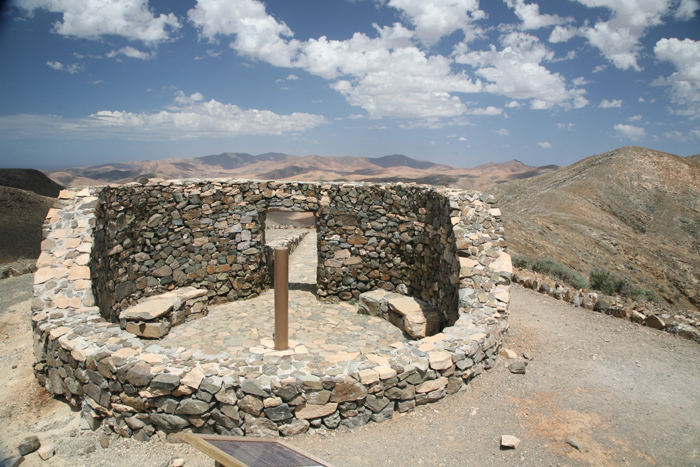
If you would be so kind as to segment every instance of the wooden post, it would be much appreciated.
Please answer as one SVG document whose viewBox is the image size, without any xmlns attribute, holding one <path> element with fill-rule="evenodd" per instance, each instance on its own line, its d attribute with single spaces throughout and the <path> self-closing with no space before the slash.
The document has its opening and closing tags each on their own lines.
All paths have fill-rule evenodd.
<svg viewBox="0 0 700 467">
<path fill-rule="evenodd" d="M 289 251 L 287 247 L 275 247 L 274 268 L 275 312 L 275 348 L 278 350 L 286 350 L 288 347 L 288 264 Z"/>
</svg>

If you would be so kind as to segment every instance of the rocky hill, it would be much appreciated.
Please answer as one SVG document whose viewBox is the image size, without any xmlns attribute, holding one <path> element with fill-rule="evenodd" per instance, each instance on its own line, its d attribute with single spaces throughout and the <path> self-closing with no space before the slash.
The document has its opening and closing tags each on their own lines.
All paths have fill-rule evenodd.
<svg viewBox="0 0 700 467">
<path fill-rule="evenodd" d="M 137 161 L 46 171 L 52 179 L 66 186 L 74 186 L 132 182 L 141 177 L 170 179 L 185 178 L 234 178 L 315 181 L 365 181 L 378 183 L 399 181 L 451 186 L 467 189 L 478 189 L 505 181 L 528 177 L 557 170 L 558 166 L 531 167 L 515 161 L 498 164 L 491 163 L 471 169 L 456 167 L 417 160 L 398 154 L 374 158 L 343 156 L 324 156 L 312 155 L 301 157 L 279 153 L 268 153 L 255 156 L 247 153 L 229 152 L 190 159 L 170 159 L 155 161 Z"/>
<path fill-rule="evenodd" d="M 572 165 L 547 174 L 502 184 L 488 190 L 498 198 L 505 218 L 511 253 L 526 255 L 533 258 L 547 256 L 586 275 L 596 268 L 604 268 L 629 279 L 634 286 L 653 291 L 669 304 L 690 308 L 700 308 L 700 163 L 697 156 L 687 158 L 635 146 L 628 146 L 586 158 Z"/>
<path fill-rule="evenodd" d="M 0 169 L 0 186 L 10 187 L 30 191 L 39 195 L 49 197 L 57 197 L 60 191 L 63 187 L 48 177 L 41 171 L 33 169 Z"/>
<path fill-rule="evenodd" d="M 0 186 L 0 264 L 14 262 L 21 260 L 36 260 L 40 253 L 40 246 L 42 239 L 42 230 L 43 222 L 49 210 L 54 205 L 54 198 L 39 195 L 31 191 L 4 186 Z"/>
</svg>

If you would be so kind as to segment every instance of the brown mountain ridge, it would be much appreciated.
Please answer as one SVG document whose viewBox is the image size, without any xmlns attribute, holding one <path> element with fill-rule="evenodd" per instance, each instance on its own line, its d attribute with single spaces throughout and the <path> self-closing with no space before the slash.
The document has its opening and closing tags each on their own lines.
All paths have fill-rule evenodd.
<svg viewBox="0 0 700 467">
<path fill-rule="evenodd" d="M 640 147 L 628 146 L 589 157 L 569 166 L 547 174 L 501 184 L 488 190 L 499 199 L 512 252 L 534 258 L 548 256 L 587 276 L 592 270 L 603 268 L 628 278 L 638 287 L 653 291 L 671 305 L 692 308 L 700 308 L 700 163 L 696 162 L 697 156 L 688 158 Z"/>
</svg>

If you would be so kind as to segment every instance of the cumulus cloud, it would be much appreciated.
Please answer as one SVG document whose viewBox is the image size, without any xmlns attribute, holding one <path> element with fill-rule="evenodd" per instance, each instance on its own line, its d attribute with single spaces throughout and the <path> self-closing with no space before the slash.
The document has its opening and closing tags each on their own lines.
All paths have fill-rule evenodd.
<svg viewBox="0 0 700 467">
<path fill-rule="evenodd" d="M 542 148 L 543 148 L 547 149 L 552 147 L 552 144 L 546 141 L 542 142 L 538 142 L 537 144 Z"/>
<path fill-rule="evenodd" d="M 459 29 L 464 33 L 467 43 L 482 34 L 482 29 L 474 25 L 474 21 L 485 18 L 486 14 L 479 8 L 479 0 L 435 0 L 431 1 L 421 0 L 389 0 L 387 5 L 401 11 L 404 18 L 415 26 L 416 37 L 423 43 L 427 45 L 432 45 L 438 42 L 441 37 L 451 34 Z"/>
<path fill-rule="evenodd" d="M 622 105 L 622 100 L 618 100 L 608 101 L 607 99 L 603 99 L 598 106 L 600 108 L 606 108 L 604 109 L 611 108 L 620 108 Z"/>
<path fill-rule="evenodd" d="M 574 123 L 557 123 L 557 127 L 560 129 L 564 129 L 568 131 L 572 131 L 575 125 Z"/>
<path fill-rule="evenodd" d="M 664 38 L 657 42 L 654 51 L 657 58 L 662 61 L 670 61 L 678 70 L 666 78 L 660 77 L 654 84 L 668 86 L 672 102 L 686 108 L 674 111 L 679 115 L 686 115 L 693 119 L 700 118 L 700 42 L 689 39 L 680 40 L 675 38 L 668 39 Z"/>
<path fill-rule="evenodd" d="M 501 36 L 500 41 L 503 48 L 499 51 L 493 44 L 488 51 L 472 51 L 455 56 L 456 62 L 470 65 L 477 69 L 476 74 L 489 82 L 482 87 L 485 91 L 520 100 L 530 100 L 531 109 L 547 109 L 557 106 L 565 108 L 580 108 L 586 106 L 589 102 L 584 98 L 585 90 L 575 87 L 568 87 L 565 78 L 560 74 L 551 72 L 540 63 L 544 61 L 551 61 L 555 55 L 537 37 L 520 32 L 512 32 Z"/>
<path fill-rule="evenodd" d="M 628 121 L 639 121 L 643 118 L 641 114 L 639 114 L 628 118 Z"/>
<path fill-rule="evenodd" d="M 124 111 L 102 110 L 83 118 L 69 119 L 61 117 L 36 115 L 14 115 L 0 117 L 0 129 L 20 137 L 28 135 L 41 135 L 90 139 L 119 137 L 140 140 L 167 140 L 203 137 L 230 137 L 244 135 L 278 135 L 283 133 L 307 131 L 325 122 L 324 116 L 305 113 L 294 113 L 287 115 L 281 115 L 267 110 L 243 109 L 233 104 L 224 104 L 215 100 L 204 101 L 202 94 L 194 93 L 188 96 L 179 91 L 172 106 L 153 113 L 136 113 Z"/>
<path fill-rule="evenodd" d="M 461 137 L 457 140 L 462 141 L 467 141 L 467 138 L 463 137 Z"/>
<path fill-rule="evenodd" d="M 116 35 L 132 40 L 138 40 L 151 45 L 170 39 L 172 33 L 182 27 L 175 15 L 171 13 L 167 15 L 162 14 L 156 17 L 149 9 L 147 0 L 113 0 L 108 2 L 88 0 L 15 0 L 15 5 L 30 12 L 39 9 L 44 9 L 54 13 L 62 13 L 62 20 L 55 23 L 53 29 L 55 33 L 76 38 L 95 39 L 109 35 Z"/>
<path fill-rule="evenodd" d="M 243 0 L 235 3 L 221 0 L 200 0 L 195 8 L 188 12 L 189 19 L 200 31 L 200 36 L 214 42 L 222 36 L 236 36 L 230 46 L 240 55 L 267 62 L 275 66 L 303 69 L 310 73 L 331 81 L 331 88 L 343 95 L 350 104 L 364 108 L 372 119 L 387 116 L 428 119 L 459 116 L 468 110 L 459 97 L 450 94 L 478 92 L 481 88 L 481 82 L 474 82 L 467 74 L 452 72 L 452 60 L 440 55 L 429 56 L 414 44 L 413 39 L 417 33 L 408 29 L 399 23 L 384 27 L 374 26 L 378 36 L 372 38 L 362 33 L 356 33 L 349 39 L 342 41 L 328 39 L 324 36 L 306 41 L 293 40 L 293 33 L 287 25 L 268 15 L 263 4 L 255 0 Z M 418 3 L 398 2 L 395 7 L 400 7 L 419 24 L 428 24 L 426 18 L 420 15 Z"/>
<path fill-rule="evenodd" d="M 505 105 L 505 107 L 510 108 L 517 108 L 521 107 L 520 103 L 518 101 L 514 100 L 509 102 Z"/>
<path fill-rule="evenodd" d="M 130 46 L 127 46 L 117 50 L 112 50 L 111 52 L 107 53 L 107 57 L 112 58 L 118 55 L 123 55 L 132 58 L 140 59 L 145 60 L 149 60 L 155 58 L 155 53 L 151 53 L 143 52 Z"/>
<path fill-rule="evenodd" d="M 674 131 L 664 132 L 664 136 L 670 139 L 672 139 L 679 142 L 686 142 L 688 141 L 688 137 L 679 131 Z"/>
<path fill-rule="evenodd" d="M 84 67 L 80 64 L 76 64 L 66 65 L 60 62 L 56 61 L 47 61 L 47 65 L 51 68 L 55 70 L 65 72 L 71 74 L 75 74 L 84 71 Z"/>
<path fill-rule="evenodd" d="M 560 26 L 556 26 L 551 32 L 548 40 L 552 43 L 566 42 L 572 38 L 576 35 L 578 31 L 576 27 L 569 26 L 565 27 Z"/>
<path fill-rule="evenodd" d="M 700 2 L 697 0 L 681 0 L 680 4 L 675 14 L 675 18 L 679 20 L 692 20 L 695 16 L 695 12 L 700 9 Z"/>
<path fill-rule="evenodd" d="M 574 18 L 563 18 L 557 15 L 540 14 L 539 9 L 539 5 L 536 3 L 525 4 L 524 0 L 504 0 L 506 4 L 509 8 L 514 9 L 515 14 L 523 23 L 518 27 L 523 30 L 532 30 L 572 22 Z"/>
<path fill-rule="evenodd" d="M 494 130 L 495 133 L 501 136 L 509 136 L 510 134 L 510 132 L 506 129 L 502 128 L 498 130 Z"/>
<path fill-rule="evenodd" d="M 648 28 L 662 23 L 662 17 L 668 13 L 672 4 L 672 0 L 577 0 L 589 8 L 602 7 L 611 10 L 610 18 L 606 21 L 598 21 L 594 26 L 586 25 L 578 29 L 578 33 L 588 39 L 589 43 L 600 50 L 603 55 L 619 69 L 629 69 L 642 70 L 637 63 L 637 59 L 641 50 L 640 38 L 644 36 Z"/>
<path fill-rule="evenodd" d="M 467 110 L 466 113 L 471 115 L 484 116 L 494 116 L 502 114 L 503 109 L 492 106 L 489 106 L 485 108 L 475 108 Z"/>
<path fill-rule="evenodd" d="M 646 133 L 644 128 L 632 126 L 633 125 L 617 124 L 612 128 L 619 132 L 619 136 L 624 137 L 637 141 L 645 137 Z"/>
</svg>

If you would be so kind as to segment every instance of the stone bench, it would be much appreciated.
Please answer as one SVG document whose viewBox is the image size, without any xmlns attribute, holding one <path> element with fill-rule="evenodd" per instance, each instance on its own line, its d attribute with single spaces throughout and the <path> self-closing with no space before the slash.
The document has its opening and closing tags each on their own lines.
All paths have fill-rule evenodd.
<svg viewBox="0 0 700 467">
<path fill-rule="evenodd" d="M 207 290 L 190 287 L 185 287 L 162 294 L 141 299 L 135 306 L 121 312 L 119 316 L 121 328 L 139 337 L 152 338 L 160 338 L 167 334 L 171 327 L 182 323 L 189 319 L 194 319 L 208 315 L 207 303 Z"/>
<path fill-rule="evenodd" d="M 373 291 L 361 294 L 358 306 L 359 313 L 383 318 L 415 339 L 420 339 L 437 334 L 441 331 L 442 324 L 439 313 L 422 300 L 381 289 L 377 289 Z"/>
</svg>

